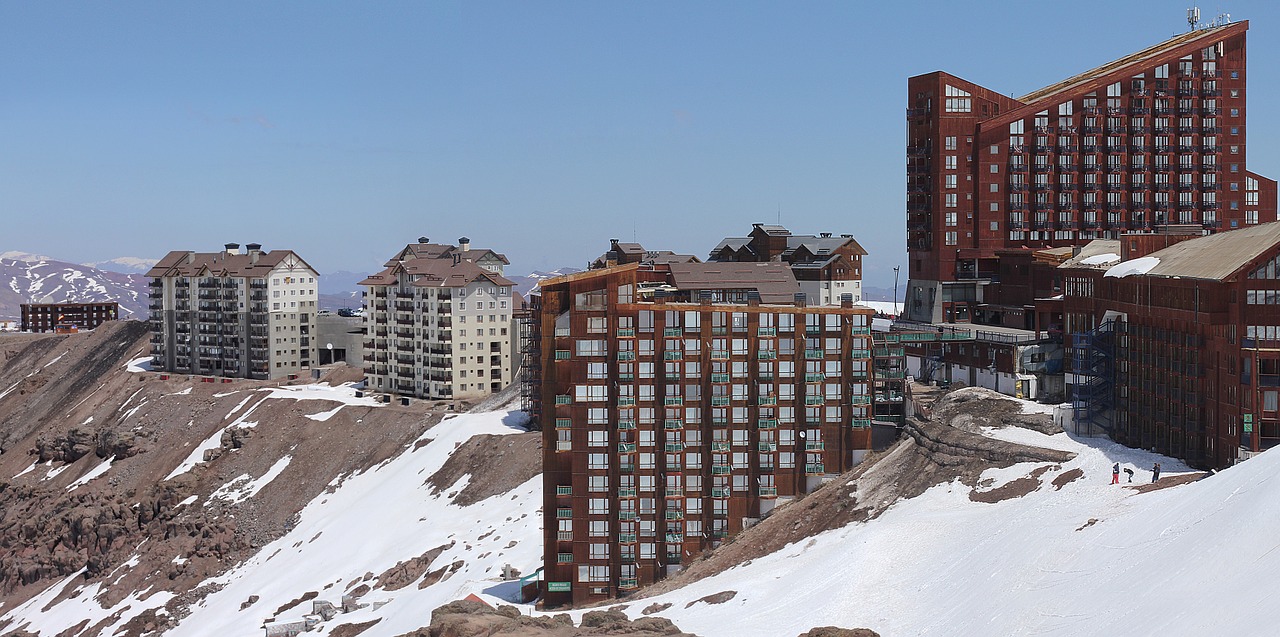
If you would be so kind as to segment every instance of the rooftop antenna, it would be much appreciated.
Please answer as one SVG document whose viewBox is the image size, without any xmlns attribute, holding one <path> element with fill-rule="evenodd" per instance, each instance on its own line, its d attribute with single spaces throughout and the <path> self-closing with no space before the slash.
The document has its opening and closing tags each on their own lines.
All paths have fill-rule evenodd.
<svg viewBox="0 0 1280 637">
<path fill-rule="evenodd" d="M 1200 22 L 1200 11 L 1198 7 L 1192 7 L 1187 10 L 1187 21 L 1189 26 L 1189 30 L 1192 31 L 1196 30 L 1199 22 Z"/>
</svg>

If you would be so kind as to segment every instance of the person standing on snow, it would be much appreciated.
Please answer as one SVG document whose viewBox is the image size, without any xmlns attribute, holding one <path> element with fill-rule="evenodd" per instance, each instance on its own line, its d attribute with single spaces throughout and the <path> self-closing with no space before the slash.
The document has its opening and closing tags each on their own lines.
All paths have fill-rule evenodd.
<svg viewBox="0 0 1280 637">
<path fill-rule="evenodd" d="M 1160 465 L 1157 461 L 1153 466 L 1152 475 L 1152 483 L 1158 482 L 1159 478 L 1161 469 Z"/>
<path fill-rule="evenodd" d="M 1125 466 L 1124 471 L 1127 475 L 1127 479 L 1128 483 L 1132 483 L 1134 475 L 1134 470 Z"/>
<path fill-rule="evenodd" d="M 1112 484 L 1119 484 L 1119 479 L 1120 467 L 1119 463 L 1115 463 L 1113 467 L 1113 473 Z"/>
</svg>

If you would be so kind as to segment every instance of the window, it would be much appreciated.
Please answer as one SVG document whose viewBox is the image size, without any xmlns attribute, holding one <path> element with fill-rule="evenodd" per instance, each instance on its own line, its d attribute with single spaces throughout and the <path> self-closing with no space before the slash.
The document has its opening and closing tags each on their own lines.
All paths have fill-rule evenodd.
<svg viewBox="0 0 1280 637">
<path fill-rule="evenodd" d="M 968 113 L 972 110 L 970 93 L 949 85 L 945 86 L 945 94 L 946 98 L 944 108 L 945 112 L 951 112 Z"/>
<path fill-rule="evenodd" d="M 945 237 L 945 245 L 953 246 L 958 244 L 958 233 L 953 231 L 954 232 L 946 232 Z"/>
</svg>

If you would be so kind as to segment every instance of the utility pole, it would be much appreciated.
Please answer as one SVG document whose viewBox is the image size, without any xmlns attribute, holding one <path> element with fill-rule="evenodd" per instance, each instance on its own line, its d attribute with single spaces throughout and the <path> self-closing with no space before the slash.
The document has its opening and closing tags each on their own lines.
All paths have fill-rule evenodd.
<svg viewBox="0 0 1280 637">
<path fill-rule="evenodd" d="M 898 303 L 898 281 L 900 265 L 896 265 L 893 269 L 895 273 L 894 295 L 893 299 L 894 307 L 894 317 L 895 321 L 900 318 L 900 309 Z"/>
</svg>

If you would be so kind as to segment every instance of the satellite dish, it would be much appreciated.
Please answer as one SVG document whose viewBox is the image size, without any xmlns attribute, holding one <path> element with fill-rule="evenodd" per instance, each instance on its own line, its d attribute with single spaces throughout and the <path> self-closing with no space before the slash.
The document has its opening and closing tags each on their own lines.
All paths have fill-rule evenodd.
<svg viewBox="0 0 1280 637">
<path fill-rule="evenodd" d="M 332 343 L 328 343 L 327 342 L 326 347 L 328 350 L 332 350 L 333 348 L 333 347 Z"/>
</svg>

